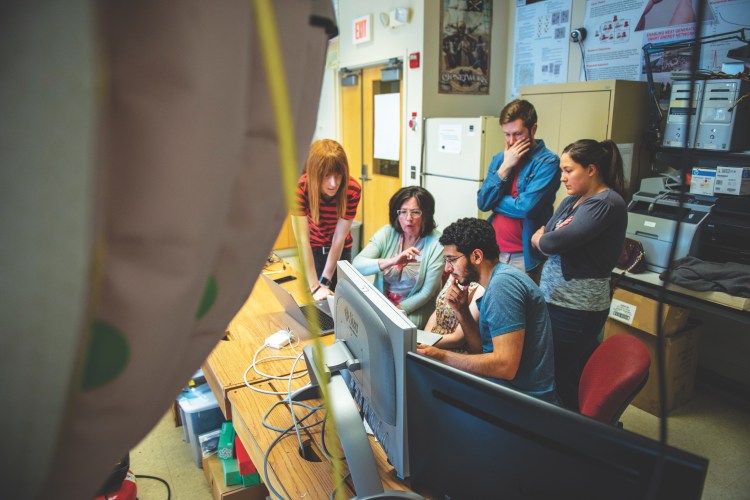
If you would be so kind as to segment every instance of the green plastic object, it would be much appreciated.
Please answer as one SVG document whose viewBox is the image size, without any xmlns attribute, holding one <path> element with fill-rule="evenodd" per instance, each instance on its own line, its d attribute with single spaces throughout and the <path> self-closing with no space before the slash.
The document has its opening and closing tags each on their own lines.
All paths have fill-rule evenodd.
<svg viewBox="0 0 750 500">
<path fill-rule="evenodd" d="M 260 474 L 257 472 L 241 476 L 242 484 L 243 486 L 247 487 L 259 484 L 261 483 Z"/>
<path fill-rule="evenodd" d="M 230 460 L 234 458 L 234 443 L 235 433 L 232 422 L 223 422 L 221 429 L 221 433 L 217 451 L 218 457 L 222 460 Z"/>
<path fill-rule="evenodd" d="M 229 459 L 227 460 L 222 460 L 222 464 L 225 483 L 228 486 L 238 485 L 242 483 L 241 477 L 239 473 L 238 463 L 236 459 Z"/>
</svg>

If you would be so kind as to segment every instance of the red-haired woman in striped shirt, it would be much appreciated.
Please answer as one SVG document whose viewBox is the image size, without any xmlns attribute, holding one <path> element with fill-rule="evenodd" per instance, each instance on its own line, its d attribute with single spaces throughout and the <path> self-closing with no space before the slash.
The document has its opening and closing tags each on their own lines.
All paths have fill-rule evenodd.
<svg viewBox="0 0 750 500">
<path fill-rule="evenodd" d="M 302 253 L 301 257 L 307 273 L 308 283 L 314 298 L 318 300 L 333 292 L 336 281 L 336 264 L 339 259 L 351 261 L 352 238 L 350 230 L 361 197 L 361 188 L 358 182 L 349 176 L 348 160 L 342 146 L 334 140 L 325 139 L 314 142 L 311 146 L 306 163 L 305 170 L 297 185 L 295 206 L 292 211 L 293 228 Z"/>
</svg>

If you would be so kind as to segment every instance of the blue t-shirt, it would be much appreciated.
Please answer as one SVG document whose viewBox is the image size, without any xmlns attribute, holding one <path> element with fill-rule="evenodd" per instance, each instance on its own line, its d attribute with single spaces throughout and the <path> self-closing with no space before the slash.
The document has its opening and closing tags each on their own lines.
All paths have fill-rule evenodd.
<svg viewBox="0 0 750 500">
<path fill-rule="evenodd" d="M 556 402 L 555 388 L 553 342 L 551 325 L 545 301 L 538 287 L 526 274 L 511 266 L 500 263 L 494 269 L 484 295 L 477 302 L 480 313 L 479 327 L 483 343 L 483 352 L 493 352 L 492 337 L 520 330 L 525 330 L 523 350 L 519 367 L 515 378 L 509 381 L 500 379 L 490 378 L 489 380 L 550 402 Z"/>
</svg>

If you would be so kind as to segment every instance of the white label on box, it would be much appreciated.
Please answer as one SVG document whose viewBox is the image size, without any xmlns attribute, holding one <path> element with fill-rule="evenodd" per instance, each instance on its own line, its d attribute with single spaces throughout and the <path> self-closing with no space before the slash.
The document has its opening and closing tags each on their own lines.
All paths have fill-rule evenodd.
<svg viewBox="0 0 750 500">
<path fill-rule="evenodd" d="M 692 168 L 692 175 L 690 185 L 690 193 L 697 194 L 703 194 L 712 195 L 714 194 L 715 184 L 717 173 L 717 169 L 697 168 Z"/>
<path fill-rule="evenodd" d="M 612 299 L 609 313 L 609 317 L 632 326 L 632 324 L 636 313 L 637 307 L 634 305 L 626 303 L 617 299 Z"/>
<path fill-rule="evenodd" d="M 647 221 L 644 221 L 644 226 L 647 227 L 654 228 L 656 227 L 656 223 L 657 222 L 645 220 Z"/>
</svg>

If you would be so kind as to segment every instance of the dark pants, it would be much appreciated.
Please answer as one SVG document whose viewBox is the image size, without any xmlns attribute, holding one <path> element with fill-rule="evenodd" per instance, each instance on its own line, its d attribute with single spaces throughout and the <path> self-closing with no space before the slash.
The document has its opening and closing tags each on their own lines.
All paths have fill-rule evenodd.
<svg viewBox="0 0 750 500">
<path fill-rule="evenodd" d="M 320 278 L 327 263 L 329 247 L 312 247 L 312 250 L 314 261 L 317 277 Z M 351 248 L 344 248 L 341 256 L 339 260 L 351 261 Z M 331 283 L 330 290 L 334 291 L 337 281 L 336 273 L 335 269 L 333 275 L 331 278 Z"/>
<path fill-rule="evenodd" d="M 608 310 L 598 311 L 582 311 L 561 307 L 551 304 L 547 304 L 553 331 L 554 356 L 557 391 L 564 407 L 578 412 L 578 391 L 580 379 L 585 363 L 598 345 L 598 337 L 608 316 Z"/>
</svg>

